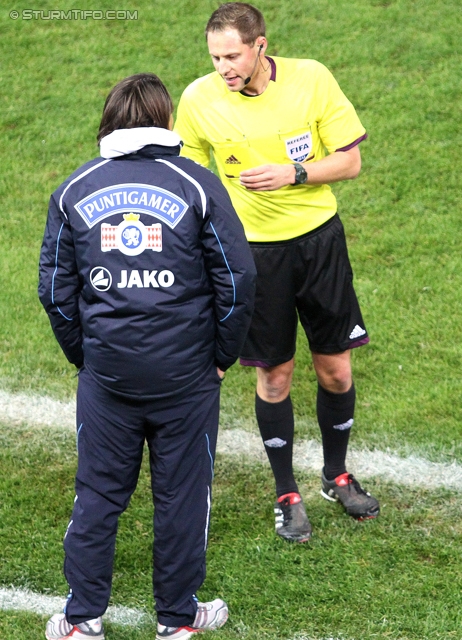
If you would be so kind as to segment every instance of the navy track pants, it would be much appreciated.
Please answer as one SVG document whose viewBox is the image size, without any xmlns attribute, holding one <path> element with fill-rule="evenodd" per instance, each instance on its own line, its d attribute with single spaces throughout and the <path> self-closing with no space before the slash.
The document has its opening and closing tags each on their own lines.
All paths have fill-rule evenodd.
<svg viewBox="0 0 462 640">
<path fill-rule="evenodd" d="M 180 397 L 159 400 L 131 401 L 110 393 L 97 385 L 85 370 L 80 371 L 77 398 L 78 464 L 75 485 L 76 497 L 71 519 L 64 540 L 65 557 L 64 572 L 71 591 L 66 607 L 66 618 L 74 624 L 103 615 L 108 605 L 111 590 L 114 550 L 119 516 L 127 507 L 137 484 L 145 440 L 149 449 L 154 511 L 154 560 L 153 583 L 158 621 L 163 625 L 176 626 L 191 624 L 197 611 L 195 594 L 205 579 L 205 561 L 211 502 L 211 488 L 218 427 L 220 381 L 214 366 L 206 378 L 201 379 L 197 388 Z"/>
</svg>

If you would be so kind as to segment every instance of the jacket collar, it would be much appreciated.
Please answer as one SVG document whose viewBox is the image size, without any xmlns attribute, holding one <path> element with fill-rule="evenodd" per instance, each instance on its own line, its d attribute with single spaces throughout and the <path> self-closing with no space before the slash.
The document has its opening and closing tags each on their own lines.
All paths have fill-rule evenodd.
<svg viewBox="0 0 462 640">
<path fill-rule="evenodd" d="M 178 155 L 180 149 L 183 144 L 178 134 L 172 131 L 166 129 L 154 127 L 139 127 L 141 128 L 123 129 L 116 130 L 100 140 L 100 153 L 102 158 L 114 158 L 138 152 L 140 150 L 149 145 L 153 145 L 168 148 L 164 150 L 168 155 L 173 154 Z"/>
</svg>

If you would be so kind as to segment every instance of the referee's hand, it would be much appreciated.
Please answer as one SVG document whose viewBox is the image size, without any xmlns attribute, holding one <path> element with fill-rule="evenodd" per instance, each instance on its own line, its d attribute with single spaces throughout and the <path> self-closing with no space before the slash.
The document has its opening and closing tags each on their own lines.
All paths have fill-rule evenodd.
<svg viewBox="0 0 462 640">
<path fill-rule="evenodd" d="M 246 189 L 254 191 L 267 191 L 276 190 L 282 187 L 293 184 L 295 180 L 295 170 L 293 164 L 268 164 L 246 170 L 240 173 L 240 182 Z"/>
</svg>

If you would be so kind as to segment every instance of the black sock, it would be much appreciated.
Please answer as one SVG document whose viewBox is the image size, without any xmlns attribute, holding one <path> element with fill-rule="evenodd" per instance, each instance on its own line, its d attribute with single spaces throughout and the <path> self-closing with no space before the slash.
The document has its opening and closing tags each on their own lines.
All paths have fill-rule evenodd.
<svg viewBox="0 0 462 640">
<path fill-rule="evenodd" d="M 350 432 L 354 417 L 355 399 L 354 383 L 346 393 L 337 394 L 327 391 L 318 384 L 317 403 L 317 415 L 322 437 L 324 461 L 324 473 L 327 480 L 331 480 L 346 472 L 345 462 Z"/>
<path fill-rule="evenodd" d="M 255 404 L 256 416 L 260 431 L 276 482 L 276 493 L 278 497 L 287 493 L 298 492 L 298 487 L 293 474 L 292 458 L 294 431 L 294 416 L 290 394 L 283 402 L 271 403 L 262 400 L 256 393 Z"/>
</svg>

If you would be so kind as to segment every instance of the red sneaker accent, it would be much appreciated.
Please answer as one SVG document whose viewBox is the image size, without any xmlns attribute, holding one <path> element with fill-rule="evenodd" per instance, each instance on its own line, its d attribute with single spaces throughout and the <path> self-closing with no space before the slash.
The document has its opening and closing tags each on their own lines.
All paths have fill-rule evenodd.
<svg viewBox="0 0 462 640">
<path fill-rule="evenodd" d="M 335 483 L 339 486 L 345 486 L 352 483 L 352 481 L 350 477 L 350 474 L 346 472 L 346 473 L 340 475 L 335 478 Z"/>
<path fill-rule="evenodd" d="M 289 502 L 291 505 L 294 504 L 301 502 L 301 498 L 300 494 L 295 492 L 290 492 L 292 493 L 285 494 L 279 497 L 277 500 L 278 503 L 282 502 L 284 499 L 289 498 Z"/>
</svg>

